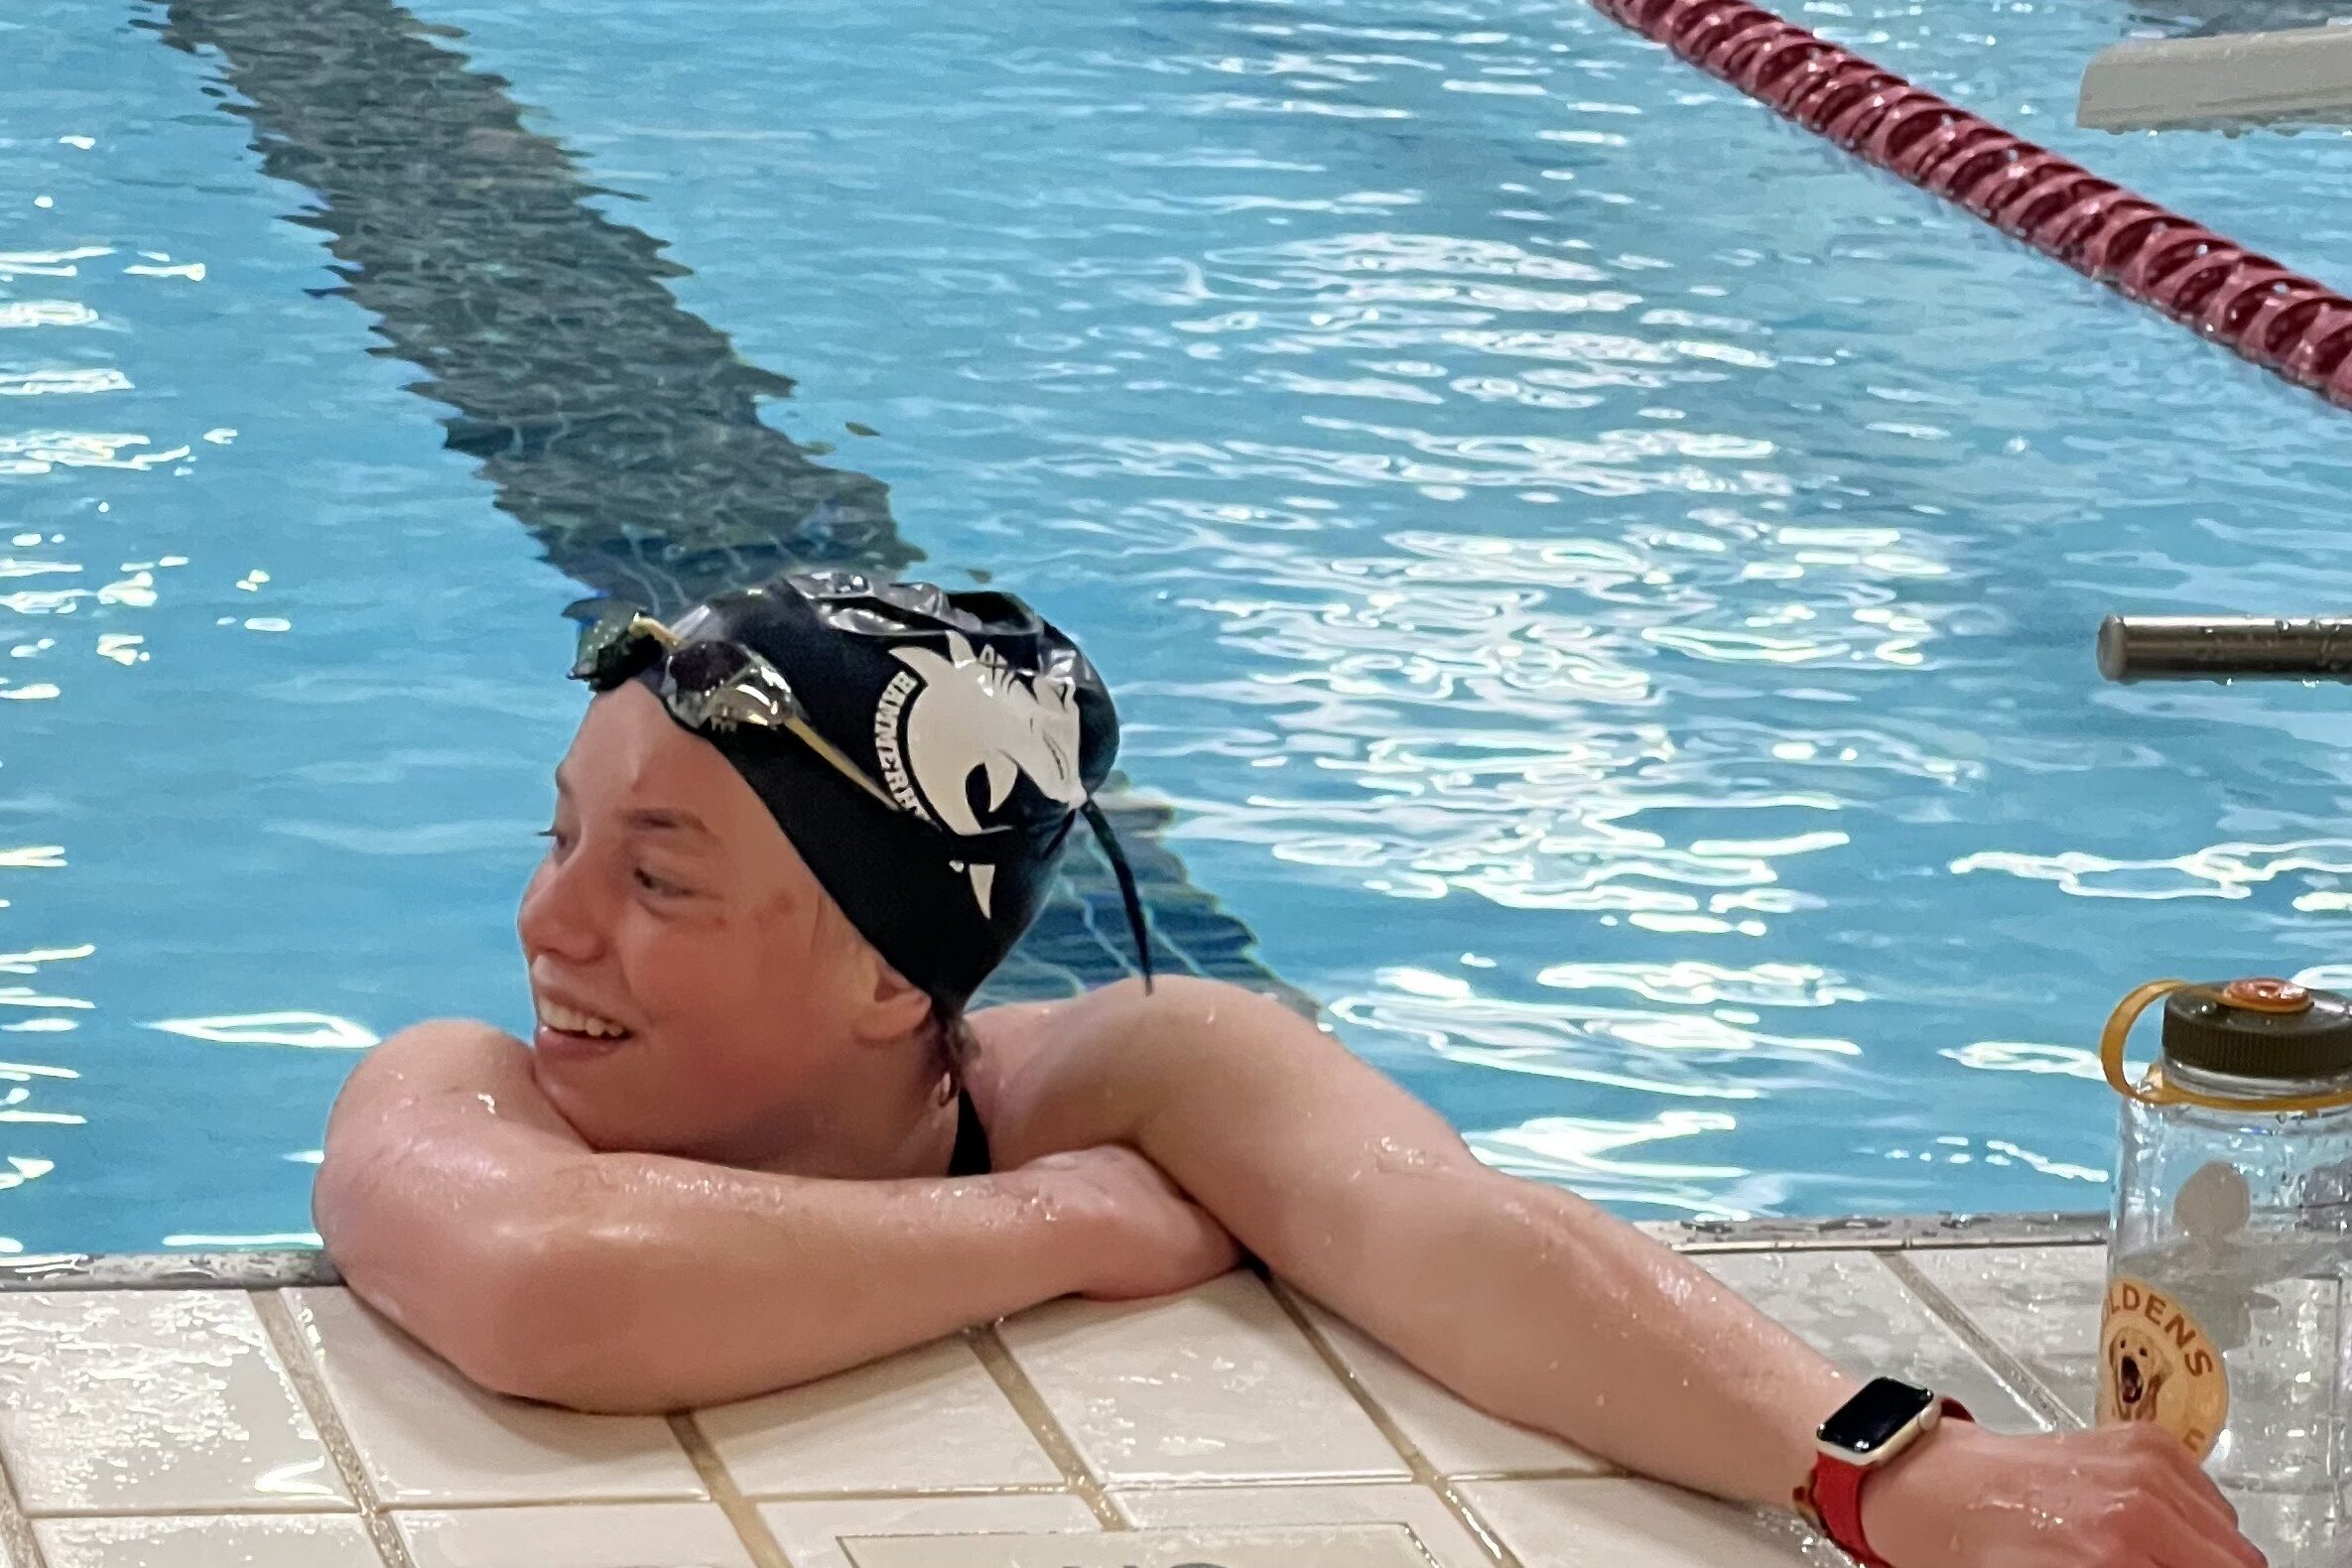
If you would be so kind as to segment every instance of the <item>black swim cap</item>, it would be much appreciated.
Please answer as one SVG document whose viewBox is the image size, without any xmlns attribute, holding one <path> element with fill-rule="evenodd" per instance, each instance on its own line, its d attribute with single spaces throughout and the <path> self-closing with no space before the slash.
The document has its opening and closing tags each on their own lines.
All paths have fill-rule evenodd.
<svg viewBox="0 0 2352 1568">
<path fill-rule="evenodd" d="M 848 919 L 898 973 L 949 1010 L 960 1010 L 1037 916 L 1073 823 L 1083 814 L 1101 837 L 1122 888 L 1148 982 L 1149 951 L 1131 874 L 1092 796 L 1109 776 L 1117 746 L 1117 722 L 1106 685 L 1074 643 L 1015 596 L 991 591 L 948 592 L 930 585 L 885 583 L 840 571 L 783 576 L 762 587 L 713 597 L 669 628 L 602 600 L 573 606 L 575 617 L 589 618 L 576 675 L 602 691 L 634 677 L 656 691 L 675 719 L 718 747 L 750 785 Z"/>
</svg>

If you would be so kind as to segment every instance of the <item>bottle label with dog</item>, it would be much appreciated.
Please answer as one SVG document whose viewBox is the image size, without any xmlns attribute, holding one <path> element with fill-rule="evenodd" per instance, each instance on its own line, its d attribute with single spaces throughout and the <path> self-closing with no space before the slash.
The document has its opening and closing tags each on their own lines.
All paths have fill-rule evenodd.
<svg viewBox="0 0 2352 1568">
<path fill-rule="evenodd" d="M 2194 1316 L 2169 1295 L 2143 1279 L 2119 1273 L 2108 1281 L 2102 1337 L 2098 1424 L 2152 1423 L 2179 1438 L 2199 1460 L 2206 1457 L 2227 1421 L 2230 1405 L 2229 1376 L 2223 1358 Z"/>
</svg>

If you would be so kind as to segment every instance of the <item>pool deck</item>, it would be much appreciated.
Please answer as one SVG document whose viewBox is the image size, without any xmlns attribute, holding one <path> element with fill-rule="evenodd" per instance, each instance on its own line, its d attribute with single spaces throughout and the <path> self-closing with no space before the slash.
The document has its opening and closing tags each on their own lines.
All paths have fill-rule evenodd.
<svg viewBox="0 0 2352 1568">
<path fill-rule="evenodd" d="M 478 1392 L 349 1296 L 317 1253 L 250 1253 L 0 1258 L 0 1568 L 1771 1568 L 1845 1560 L 1795 1527 L 1619 1474 L 1586 1454 L 1470 1409 L 1281 1284 L 1240 1271 L 1179 1297 L 1120 1306 L 1066 1300 L 788 1393 L 666 1418 L 580 1416 Z M 1853 1371 L 1906 1374 L 1956 1393 L 1996 1427 L 2036 1431 L 2084 1424 L 2093 1398 L 2104 1228 L 2078 1216 L 1649 1226 Z"/>
</svg>

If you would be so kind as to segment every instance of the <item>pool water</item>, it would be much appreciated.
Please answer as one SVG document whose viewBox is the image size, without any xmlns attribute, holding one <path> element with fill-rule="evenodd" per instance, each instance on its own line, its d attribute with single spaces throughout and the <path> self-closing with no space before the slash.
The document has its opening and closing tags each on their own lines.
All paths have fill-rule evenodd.
<svg viewBox="0 0 2352 1568">
<path fill-rule="evenodd" d="M 583 4 L 20 0 L 0 22 L 0 1248 L 139 1248 L 301 1240 L 325 1109 L 360 1047 L 421 1015 L 527 1016 L 510 918 L 579 702 L 557 609 L 601 572 L 638 570 L 728 454 L 631 444 L 711 389 L 716 341 L 781 376 L 745 471 L 839 489 L 822 516 L 864 520 L 878 479 L 898 538 L 942 581 L 1024 592 L 1082 639 L 1120 692 L 1134 788 L 1174 808 L 1163 845 L 1254 939 L 1263 969 L 1327 1005 L 1344 1040 L 1439 1106 L 1490 1159 L 1644 1216 L 2103 1207 L 2114 1111 L 2087 1049 L 2114 998 L 2157 974 L 2351 973 L 2346 702 L 2337 690 L 2102 688 L 2089 640 L 2104 611 L 2343 611 L 2352 589 L 2340 533 L 2352 461 L 2343 416 L 1846 158 L 1578 6 L 1494 0 L 1042 0 L 1014 11 L 903 0 Z M 1814 2 L 1800 18 L 1972 106 L 2323 278 L 2352 275 L 2345 136 L 2105 139 L 2067 125 L 2081 63 L 2149 19 L 2118 4 Z M 604 443 L 648 497 L 627 541 L 588 535 L 526 459 L 566 440 Z M 539 228 L 434 186 L 457 155 L 525 168 L 570 219 Z M 522 110 L 436 149 L 399 96 L 419 69 Z M 588 390 L 544 424 L 474 428 L 470 400 L 504 373 Z M 635 325 L 509 311 L 521 287 L 565 272 Z M 321 195 L 338 158 L 403 196 L 374 211 Z M 395 213 L 433 265 L 369 273 Z"/>
</svg>

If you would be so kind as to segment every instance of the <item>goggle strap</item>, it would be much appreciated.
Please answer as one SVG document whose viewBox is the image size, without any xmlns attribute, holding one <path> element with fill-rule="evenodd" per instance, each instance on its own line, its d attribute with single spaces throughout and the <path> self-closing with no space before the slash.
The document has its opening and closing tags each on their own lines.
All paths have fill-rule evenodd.
<svg viewBox="0 0 2352 1568">
<path fill-rule="evenodd" d="M 1117 838 L 1106 816 L 1090 795 L 1080 808 L 1111 867 L 1120 891 L 1137 954 L 1146 993 L 1150 993 L 1153 978 L 1150 944 L 1143 908 L 1132 871 Z"/>
<path fill-rule="evenodd" d="M 589 598 L 574 602 L 565 609 L 564 616 L 580 625 L 572 678 L 586 683 L 598 693 L 607 692 L 648 667 L 665 652 L 679 648 L 682 639 L 663 622 L 635 606 L 609 598 Z"/>
<path fill-rule="evenodd" d="M 860 767 L 837 748 L 803 719 L 787 716 L 785 728 L 837 772 L 856 785 L 866 794 L 893 813 L 903 813 L 905 809 L 871 780 Z"/>
<path fill-rule="evenodd" d="M 651 615 L 640 611 L 631 614 L 625 628 L 631 635 L 649 637 L 667 650 L 674 651 L 683 646 L 683 638 L 665 623 Z"/>
</svg>

